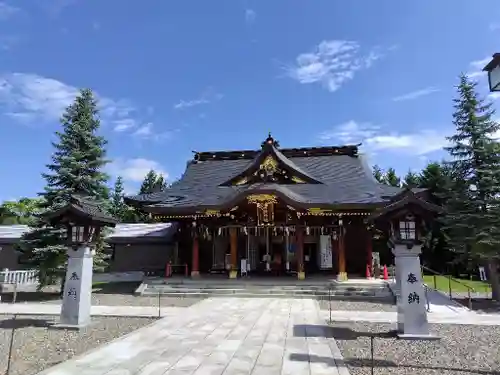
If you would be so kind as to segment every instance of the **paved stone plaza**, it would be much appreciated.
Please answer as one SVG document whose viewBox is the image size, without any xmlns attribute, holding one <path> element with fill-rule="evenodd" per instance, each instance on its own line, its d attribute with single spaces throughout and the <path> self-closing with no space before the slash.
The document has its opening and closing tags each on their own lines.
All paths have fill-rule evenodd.
<svg viewBox="0 0 500 375">
<path fill-rule="evenodd" d="M 348 374 L 347 369 L 341 365 L 341 354 L 334 340 L 327 339 L 327 328 L 315 301 L 311 300 L 263 299 L 218 299 L 205 300 L 196 305 L 186 309 L 175 317 L 168 317 L 96 350 L 40 373 L 46 375 L 140 375 L 216 375 L 225 374 L 229 375 L 318 374 Z M 328 363 L 308 361 L 311 356 L 326 357 L 339 360 Z"/>
<path fill-rule="evenodd" d="M 210 298 L 186 308 L 166 307 L 161 312 L 163 319 L 95 349 L 41 372 L 40 375 L 177 375 L 208 374 L 212 375 L 275 374 L 349 374 L 336 341 L 332 337 L 332 331 L 325 326 L 330 314 L 328 310 L 320 310 L 318 302 L 310 299 Z M 468 332 L 497 332 L 500 325 L 500 314 L 479 314 L 463 309 L 447 308 L 443 305 L 437 309 L 431 304 L 430 322 L 448 324 L 446 338 L 450 342 L 459 341 Z M 338 326 L 363 322 L 396 323 L 396 313 L 388 311 L 361 311 L 341 311 L 335 308 L 347 305 L 333 306 L 332 317 Z M 98 326 L 101 319 L 114 319 L 110 316 L 157 316 L 158 311 L 152 306 L 93 306 L 94 320 Z M 56 315 L 61 306 L 50 304 L 20 304 L 0 304 L 1 313 L 25 315 L 36 311 L 40 314 Z M 366 367 L 352 366 L 352 350 L 348 349 L 351 357 L 345 359 L 351 374 L 364 374 Z M 481 352 L 488 353 L 490 347 L 497 347 L 491 336 L 482 346 Z M 412 346 L 418 353 L 428 350 L 435 351 L 420 345 Z M 443 350 L 452 354 L 458 349 L 446 344 Z M 344 345 L 357 345 L 356 341 L 343 340 L 343 350 L 347 350 Z M 461 356 L 470 351 L 466 345 L 462 350 Z M 336 340 L 343 339 L 335 334 Z M 396 348 L 402 344 L 395 342 Z"/>
</svg>

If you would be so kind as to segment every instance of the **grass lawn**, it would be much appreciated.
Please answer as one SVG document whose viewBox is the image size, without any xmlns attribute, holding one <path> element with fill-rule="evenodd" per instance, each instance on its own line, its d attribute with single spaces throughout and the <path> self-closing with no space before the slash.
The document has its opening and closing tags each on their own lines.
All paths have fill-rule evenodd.
<svg viewBox="0 0 500 375">
<path fill-rule="evenodd" d="M 451 279 L 451 288 L 453 292 L 467 292 L 468 290 L 467 286 L 473 288 L 475 292 L 489 292 L 491 288 L 488 283 L 480 281 L 464 279 Z M 429 287 L 437 289 L 444 292 L 449 292 L 449 279 L 445 276 L 436 276 L 428 275 L 424 275 L 424 281 Z"/>
</svg>

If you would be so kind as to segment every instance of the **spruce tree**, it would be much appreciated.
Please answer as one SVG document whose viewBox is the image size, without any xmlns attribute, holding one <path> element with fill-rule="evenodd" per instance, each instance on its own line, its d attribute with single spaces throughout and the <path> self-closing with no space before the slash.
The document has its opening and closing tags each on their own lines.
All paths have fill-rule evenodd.
<svg viewBox="0 0 500 375">
<path fill-rule="evenodd" d="M 398 177 L 394 168 L 389 168 L 385 174 L 382 182 L 388 185 L 396 187 L 400 187 L 401 185 L 401 181 L 399 177 Z"/>
<path fill-rule="evenodd" d="M 466 75 L 461 75 L 458 90 L 458 96 L 454 101 L 454 107 L 453 122 L 457 132 L 447 140 L 452 144 L 446 148 L 452 158 L 448 164 L 453 177 L 450 181 L 450 193 L 447 199 L 445 223 L 451 242 L 455 248 L 463 253 L 476 259 L 482 258 L 487 261 L 495 299 L 500 299 L 498 284 L 496 260 L 500 254 L 500 150 L 498 142 L 494 138 L 494 134 L 500 130 L 500 125 L 491 119 L 494 114 L 491 103 L 486 103 L 477 96 L 476 89 L 476 83 L 469 80 Z"/>
<path fill-rule="evenodd" d="M 146 175 L 141 185 L 139 192 L 139 194 L 148 194 L 154 192 L 157 182 L 158 177 L 156 172 L 154 170 L 150 170 Z"/>
<path fill-rule="evenodd" d="M 127 214 L 128 208 L 123 199 L 124 194 L 123 179 L 121 176 L 118 176 L 115 182 L 111 196 L 110 208 L 109 213 L 122 222 L 124 222 Z"/>
<path fill-rule="evenodd" d="M 380 183 L 383 183 L 384 181 L 384 173 L 382 169 L 378 165 L 374 165 L 373 168 L 373 175 L 376 180 Z"/>
<path fill-rule="evenodd" d="M 66 110 L 61 119 L 62 131 L 56 132 L 57 142 L 52 143 L 55 150 L 52 156 L 52 162 L 47 165 L 48 172 L 42 174 L 46 182 L 45 190 L 38 195 L 44 198 L 42 205 L 42 210 L 51 210 L 56 209 L 66 203 L 71 194 L 82 193 L 106 204 L 109 199 L 109 191 L 106 184 L 108 177 L 102 170 L 107 163 L 105 147 L 106 143 L 105 139 L 97 134 L 100 127 L 96 101 L 91 90 L 83 89 L 78 95 L 70 106 Z M 29 232 L 20 240 L 20 247 L 23 253 L 23 257 L 38 271 L 40 282 L 40 287 L 54 283 L 59 279 L 64 280 L 65 268 L 67 259 L 64 241 L 66 233 L 65 227 L 49 227 L 39 218 Z M 105 230 L 96 241 L 96 255 L 94 259 L 94 267 L 98 270 L 104 268 L 105 264 L 104 248 L 105 244 L 103 238 Z"/>
<path fill-rule="evenodd" d="M 157 192 L 158 191 L 164 191 L 167 187 L 168 186 L 166 181 L 163 175 L 161 174 L 157 174 L 157 176 L 153 190 Z"/>
<path fill-rule="evenodd" d="M 405 176 L 403 180 L 403 186 L 409 188 L 413 188 L 418 186 L 420 181 L 419 182 L 419 178 L 418 174 L 415 173 L 410 170 L 409 170 Z"/>
</svg>

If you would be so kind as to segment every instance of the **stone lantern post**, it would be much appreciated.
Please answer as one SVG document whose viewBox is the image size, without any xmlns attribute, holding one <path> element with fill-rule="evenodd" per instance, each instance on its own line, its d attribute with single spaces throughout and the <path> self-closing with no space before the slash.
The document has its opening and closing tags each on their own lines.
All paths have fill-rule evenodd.
<svg viewBox="0 0 500 375">
<path fill-rule="evenodd" d="M 65 226 L 67 230 L 68 257 L 60 318 L 59 322 L 53 328 L 61 328 L 80 329 L 90 324 L 91 294 L 92 290 L 93 260 L 95 241 L 103 227 L 114 227 L 117 221 L 106 213 L 99 207 L 99 203 L 83 195 L 72 195 L 67 204 L 59 209 L 43 215 L 48 224 L 56 226 Z"/>
<path fill-rule="evenodd" d="M 418 197 L 411 190 L 407 189 L 396 197 L 385 207 L 378 210 L 367 219 L 369 221 L 389 232 L 389 246 L 394 254 L 395 262 L 397 290 L 401 293 L 397 297 L 398 337 L 408 339 L 436 339 L 437 337 L 430 334 L 427 315 L 425 291 L 422 279 L 420 257 L 423 240 L 423 230 L 425 226 L 441 208 Z"/>
</svg>

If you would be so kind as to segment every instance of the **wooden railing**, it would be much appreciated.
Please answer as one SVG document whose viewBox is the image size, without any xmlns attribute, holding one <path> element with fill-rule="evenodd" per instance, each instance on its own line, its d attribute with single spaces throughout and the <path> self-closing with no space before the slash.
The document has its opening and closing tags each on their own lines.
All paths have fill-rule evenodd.
<svg viewBox="0 0 500 375">
<path fill-rule="evenodd" d="M 36 270 L 13 270 L 5 269 L 2 271 L 0 271 L 0 283 L 12 284 L 23 285 L 34 285 L 38 284 L 38 278 L 36 274 Z"/>
</svg>

